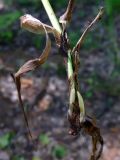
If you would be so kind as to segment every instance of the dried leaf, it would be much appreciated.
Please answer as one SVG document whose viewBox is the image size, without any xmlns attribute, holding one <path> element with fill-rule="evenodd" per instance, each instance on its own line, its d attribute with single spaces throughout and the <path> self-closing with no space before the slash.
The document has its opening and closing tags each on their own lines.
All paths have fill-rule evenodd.
<svg viewBox="0 0 120 160">
<path fill-rule="evenodd" d="M 30 60 L 23 65 L 18 71 L 15 75 L 15 77 L 19 77 L 20 75 L 29 71 L 31 71 L 35 69 L 45 62 L 49 55 L 49 53 L 51 49 L 51 42 L 47 33 L 46 34 L 46 46 L 41 56 L 38 58 L 31 60 Z"/>
<path fill-rule="evenodd" d="M 99 12 L 92 22 L 90 23 L 83 33 L 75 46 L 72 51 L 74 54 L 75 51 L 79 52 L 81 45 L 87 33 L 94 24 L 100 19 L 103 14 L 104 10 L 103 7 L 101 7 Z"/>
<path fill-rule="evenodd" d="M 32 138 L 31 132 L 30 131 L 28 122 L 26 113 L 25 113 L 22 100 L 21 95 L 21 84 L 20 80 L 21 76 L 22 75 L 27 72 L 34 70 L 39 67 L 39 66 L 45 62 L 49 55 L 51 48 L 51 42 L 49 38 L 48 34 L 45 27 L 44 26 L 43 24 L 44 31 L 45 29 L 46 37 L 46 46 L 41 56 L 38 58 L 31 60 L 30 60 L 23 65 L 18 71 L 17 74 L 16 72 L 14 76 L 13 74 L 11 75 L 16 85 L 17 90 L 18 94 L 18 96 L 20 104 L 21 107 L 23 112 L 26 125 L 27 126 L 30 137 Z"/>
<path fill-rule="evenodd" d="M 23 113 L 25 122 L 28 130 L 28 132 L 32 140 L 32 135 L 30 130 L 28 121 L 26 113 L 24 109 L 24 108 L 21 96 L 21 89 L 20 76 L 19 77 L 15 77 L 14 74 L 11 74 L 12 77 L 15 83 L 17 89 L 19 102 Z"/>
<path fill-rule="evenodd" d="M 30 60 L 23 65 L 15 75 L 16 77 L 22 75 L 22 74 L 27 72 L 30 71 L 31 71 L 35 69 L 39 66 L 39 59 L 33 59 L 35 60 Z"/>
<path fill-rule="evenodd" d="M 25 15 L 20 17 L 20 19 L 21 27 L 33 33 L 39 34 L 44 33 L 45 33 L 45 29 L 46 29 L 47 33 L 53 33 L 55 37 L 56 41 L 59 46 L 60 42 L 60 33 L 54 28 L 48 25 L 43 23 L 39 20 L 28 14 Z M 44 30 L 43 25 L 45 28 Z"/>
<path fill-rule="evenodd" d="M 91 136 L 92 140 L 92 153 L 90 159 L 91 160 L 98 160 L 101 156 L 103 149 L 104 142 L 100 132 L 100 130 L 96 125 L 94 122 L 94 118 L 90 117 L 91 118 L 87 117 L 86 118 L 86 119 L 83 124 L 83 126 L 82 126 L 87 134 Z M 99 149 L 98 147 L 99 144 Z"/>
<path fill-rule="evenodd" d="M 62 23 L 66 24 L 67 23 L 71 21 L 73 9 L 74 7 L 75 0 L 69 0 L 69 2 L 66 10 L 64 14 L 60 17 L 59 22 Z"/>
</svg>

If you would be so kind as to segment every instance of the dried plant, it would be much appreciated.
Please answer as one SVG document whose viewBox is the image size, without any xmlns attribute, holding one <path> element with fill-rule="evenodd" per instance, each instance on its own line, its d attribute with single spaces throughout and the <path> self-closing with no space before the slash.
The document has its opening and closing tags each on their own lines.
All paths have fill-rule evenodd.
<svg viewBox="0 0 120 160">
<path fill-rule="evenodd" d="M 85 109 L 84 102 L 79 90 L 78 72 L 79 70 L 79 52 L 83 41 L 86 35 L 86 34 L 95 23 L 97 21 L 100 19 L 103 13 L 103 8 L 100 8 L 100 10 L 96 17 L 94 19 L 88 26 L 85 30 L 76 44 L 73 48 L 70 46 L 69 39 L 67 33 L 67 28 L 69 23 L 70 23 L 75 2 L 75 0 L 69 0 L 69 2 L 66 10 L 64 14 L 60 17 L 59 22 L 61 23 L 62 29 L 61 28 L 53 11 L 50 5 L 48 0 L 41 0 L 48 15 L 53 27 L 45 24 L 30 15 L 25 15 L 20 18 L 21 22 L 21 27 L 31 32 L 38 34 L 45 33 L 46 35 L 46 45 L 44 50 L 39 58 L 34 59 L 30 60 L 23 65 L 15 74 L 12 74 L 12 76 L 16 85 L 16 86 L 21 107 L 24 114 L 25 121 L 30 135 L 32 139 L 32 135 L 29 128 L 29 127 L 26 113 L 25 113 L 21 96 L 21 84 L 20 80 L 21 76 L 27 72 L 31 71 L 36 69 L 46 61 L 49 55 L 51 48 L 51 42 L 49 37 L 49 33 L 52 33 L 54 36 L 60 53 L 64 59 L 65 64 L 68 76 L 69 86 L 69 106 L 67 116 L 68 114 L 68 120 L 70 124 L 69 134 L 75 136 L 79 134 L 82 129 L 89 135 L 92 137 L 92 147 L 93 145 L 92 153 L 90 157 L 90 160 L 98 160 L 101 155 L 103 147 L 103 139 L 100 133 L 100 129 L 97 126 L 93 118 L 87 115 L 85 111 Z M 98 148 L 98 144 L 100 145 L 99 150 Z"/>
</svg>

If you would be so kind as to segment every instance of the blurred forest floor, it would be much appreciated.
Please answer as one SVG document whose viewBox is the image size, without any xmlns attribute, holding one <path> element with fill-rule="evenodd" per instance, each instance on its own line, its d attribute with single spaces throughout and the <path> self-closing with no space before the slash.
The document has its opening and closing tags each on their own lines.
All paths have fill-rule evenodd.
<svg viewBox="0 0 120 160">
<path fill-rule="evenodd" d="M 47 62 L 36 71 L 26 74 L 22 79 L 22 97 L 24 101 L 25 107 L 28 117 L 32 134 L 36 141 L 36 146 L 27 140 L 27 132 L 21 110 L 18 104 L 17 92 L 14 84 L 10 76 L 10 72 L 15 73 L 20 66 L 24 64 L 27 60 L 38 57 L 41 53 L 44 46 L 45 37 L 42 35 L 35 35 L 20 28 L 19 19 L 20 16 L 26 13 L 31 14 L 45 23 L 50 24 L 46 14 L 41 4 L 40 0 L 28 1 L 21 0 L 15 1 L 14 0 L 4 1 L 0 0 L 0 160 L 56 160 L 60 159 L 65 160 L 88 160 L 89 154 L 91 151 L 91 139 L 83 131 L 79 137 L 71 137 L 68 133 L 69 124 L 68 124 L 66 115 L 68 107 L 68 88 L 66 74 L 62 57 L 59 55 L 52 36 L 52 49 L 51 54 Z M 120 33 L 120 14 L 117 14 L 114 18 L 114 24 L 112 19 L 105 10 L 105 13 L 102 19 L 98 22 L 87 36 L 80 53 L 80 60 L 81 64 L 79 77 L 80 81 L 80 88 L 84 99 L 87 112 L 91 115 L 95 116 L 100 127 L 105 142 L 103 154 L 100 160 L 120 160 L 120 101 L 120 78 L 119 74 L 120 68 L 120 54 L 119 45 L 120 41 L 119 37 Z M 73 16 L 72 22 L 68 30 L 71 41 L 71 45 L 74 45 L 89 22 L 95 17 L 98 12 L 100 5 L 105 5 L 104 3 L 99 4 L 93 0 L 87 1 L 88 0 L 81 1 L 77 0 L 77 4 Z M 65 0 L 58 3 L 51 0 L 51 4 L 52 4 L 58 17 L 64 12 L 66 4 Z"/>
</svg>

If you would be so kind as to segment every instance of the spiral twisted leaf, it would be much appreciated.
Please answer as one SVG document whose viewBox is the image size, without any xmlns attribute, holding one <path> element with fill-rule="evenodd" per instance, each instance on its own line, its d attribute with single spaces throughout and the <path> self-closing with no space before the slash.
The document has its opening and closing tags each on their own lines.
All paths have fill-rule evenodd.
<svg viewBox="0 0 120 160">
<path fill-rule="evenodd" d="M 43 51 L 42 55 L 38 58 L 31 60 L 30 60 L 23 65 L 15 74 L 12 74 L 12 77 L 16 85 L 17 90 L 18 94 L 18 96 L 21 108 L 23 112 L 26 125 L 27 126 L 30 137 L 32 138 L 32 135 L 30 131 L 29 124 L 27 118 L 27 116 L 25 112 L 21 96 L 21 84 L 20 79 L 22 75 L 28 72 L 36 69 L 37 68 L 46 61 L 49 55 L 51 48 L 51 42 L 49 36 L 45 27 L 42 23 L 41 25 L 41 29 L 42 27 L 44 28 L 40 30 L 44 30 L 44 31 L 46 34 L 46 45 L 44 50 Z"/>
<path fill-rule="evenodd" d="M 60 33 L 54 28 L 53 27 L 41 22 L 41 21 L 35 18 L 29 14 L 27 14 L 25 15 L 20 17 L 20 23 L 22 28 L 27 30 L 33 33 L 38 34 L 45 34 L 45 29 L 47 32 L 48 33 L 52 33 L 54 36 L 56 40 L 56 42 L 59 46 L 60 44 Z"/>
</svg>

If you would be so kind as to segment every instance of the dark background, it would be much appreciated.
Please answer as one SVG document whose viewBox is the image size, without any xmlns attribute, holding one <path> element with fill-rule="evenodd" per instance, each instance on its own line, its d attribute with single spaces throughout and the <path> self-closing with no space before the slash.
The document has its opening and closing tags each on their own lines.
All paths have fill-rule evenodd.
<svg viewBox="0 0 120 160">
<path fill-rule="evenodd" d="M 10 76 L 11 72 L 16 72 L 20 66 L 24 64 L 28 60 L 39 56 L 44 48 L 45 44 L 45 36 L 33 34 L 20 28 L 19 17 L 27 13 L 30 14 L 39 19 L 43 22 L 51 25 L 40 0 L 0 0 L 0 160 L 56 160 L 60 159 L 65 160 L 87 160 L 91 151 L 91 138 L 82 131 L 79 137 L 71 137 L 68 133 L 69 125 L 67 121 L 66 115 L 68 107 L 68 84 L 63 59 L 59 54 L 52 35 L 50 36 L 52 40 L 52 49 L 48 61 L 35 71 L 27 74 L 22 78 L 22 96 L 33 136 L 37 140 L 35 145 L 28 141 L 27 136 L 27 131 L 21 110 L 19 106 L 16 89 L 14 84 Z M 106 9 L 101 20 L 92 28 L 90 33 L 86 37 L 80 52 L 80 67 L 79 76 L 81 93 L 84 99 L 87 112 L 96 118 L 105 142 L 103 154 L 101 160 L 120 160 L 120 133 L 120 75 L 120 50 L 119 46 L 120 42 L 120 0 L 106 0 L 102 1 L 94 0 L 76 0 L 76 3 L 71 24 L 69 26 L 68 33 L 73 47 L 86 27 L 97 14 L 101 5 Z M 68 0 L 50 0 L 50 1 L 58 18 L 62 14 L 63 14 L 67 5 Z"/>
</svg>

